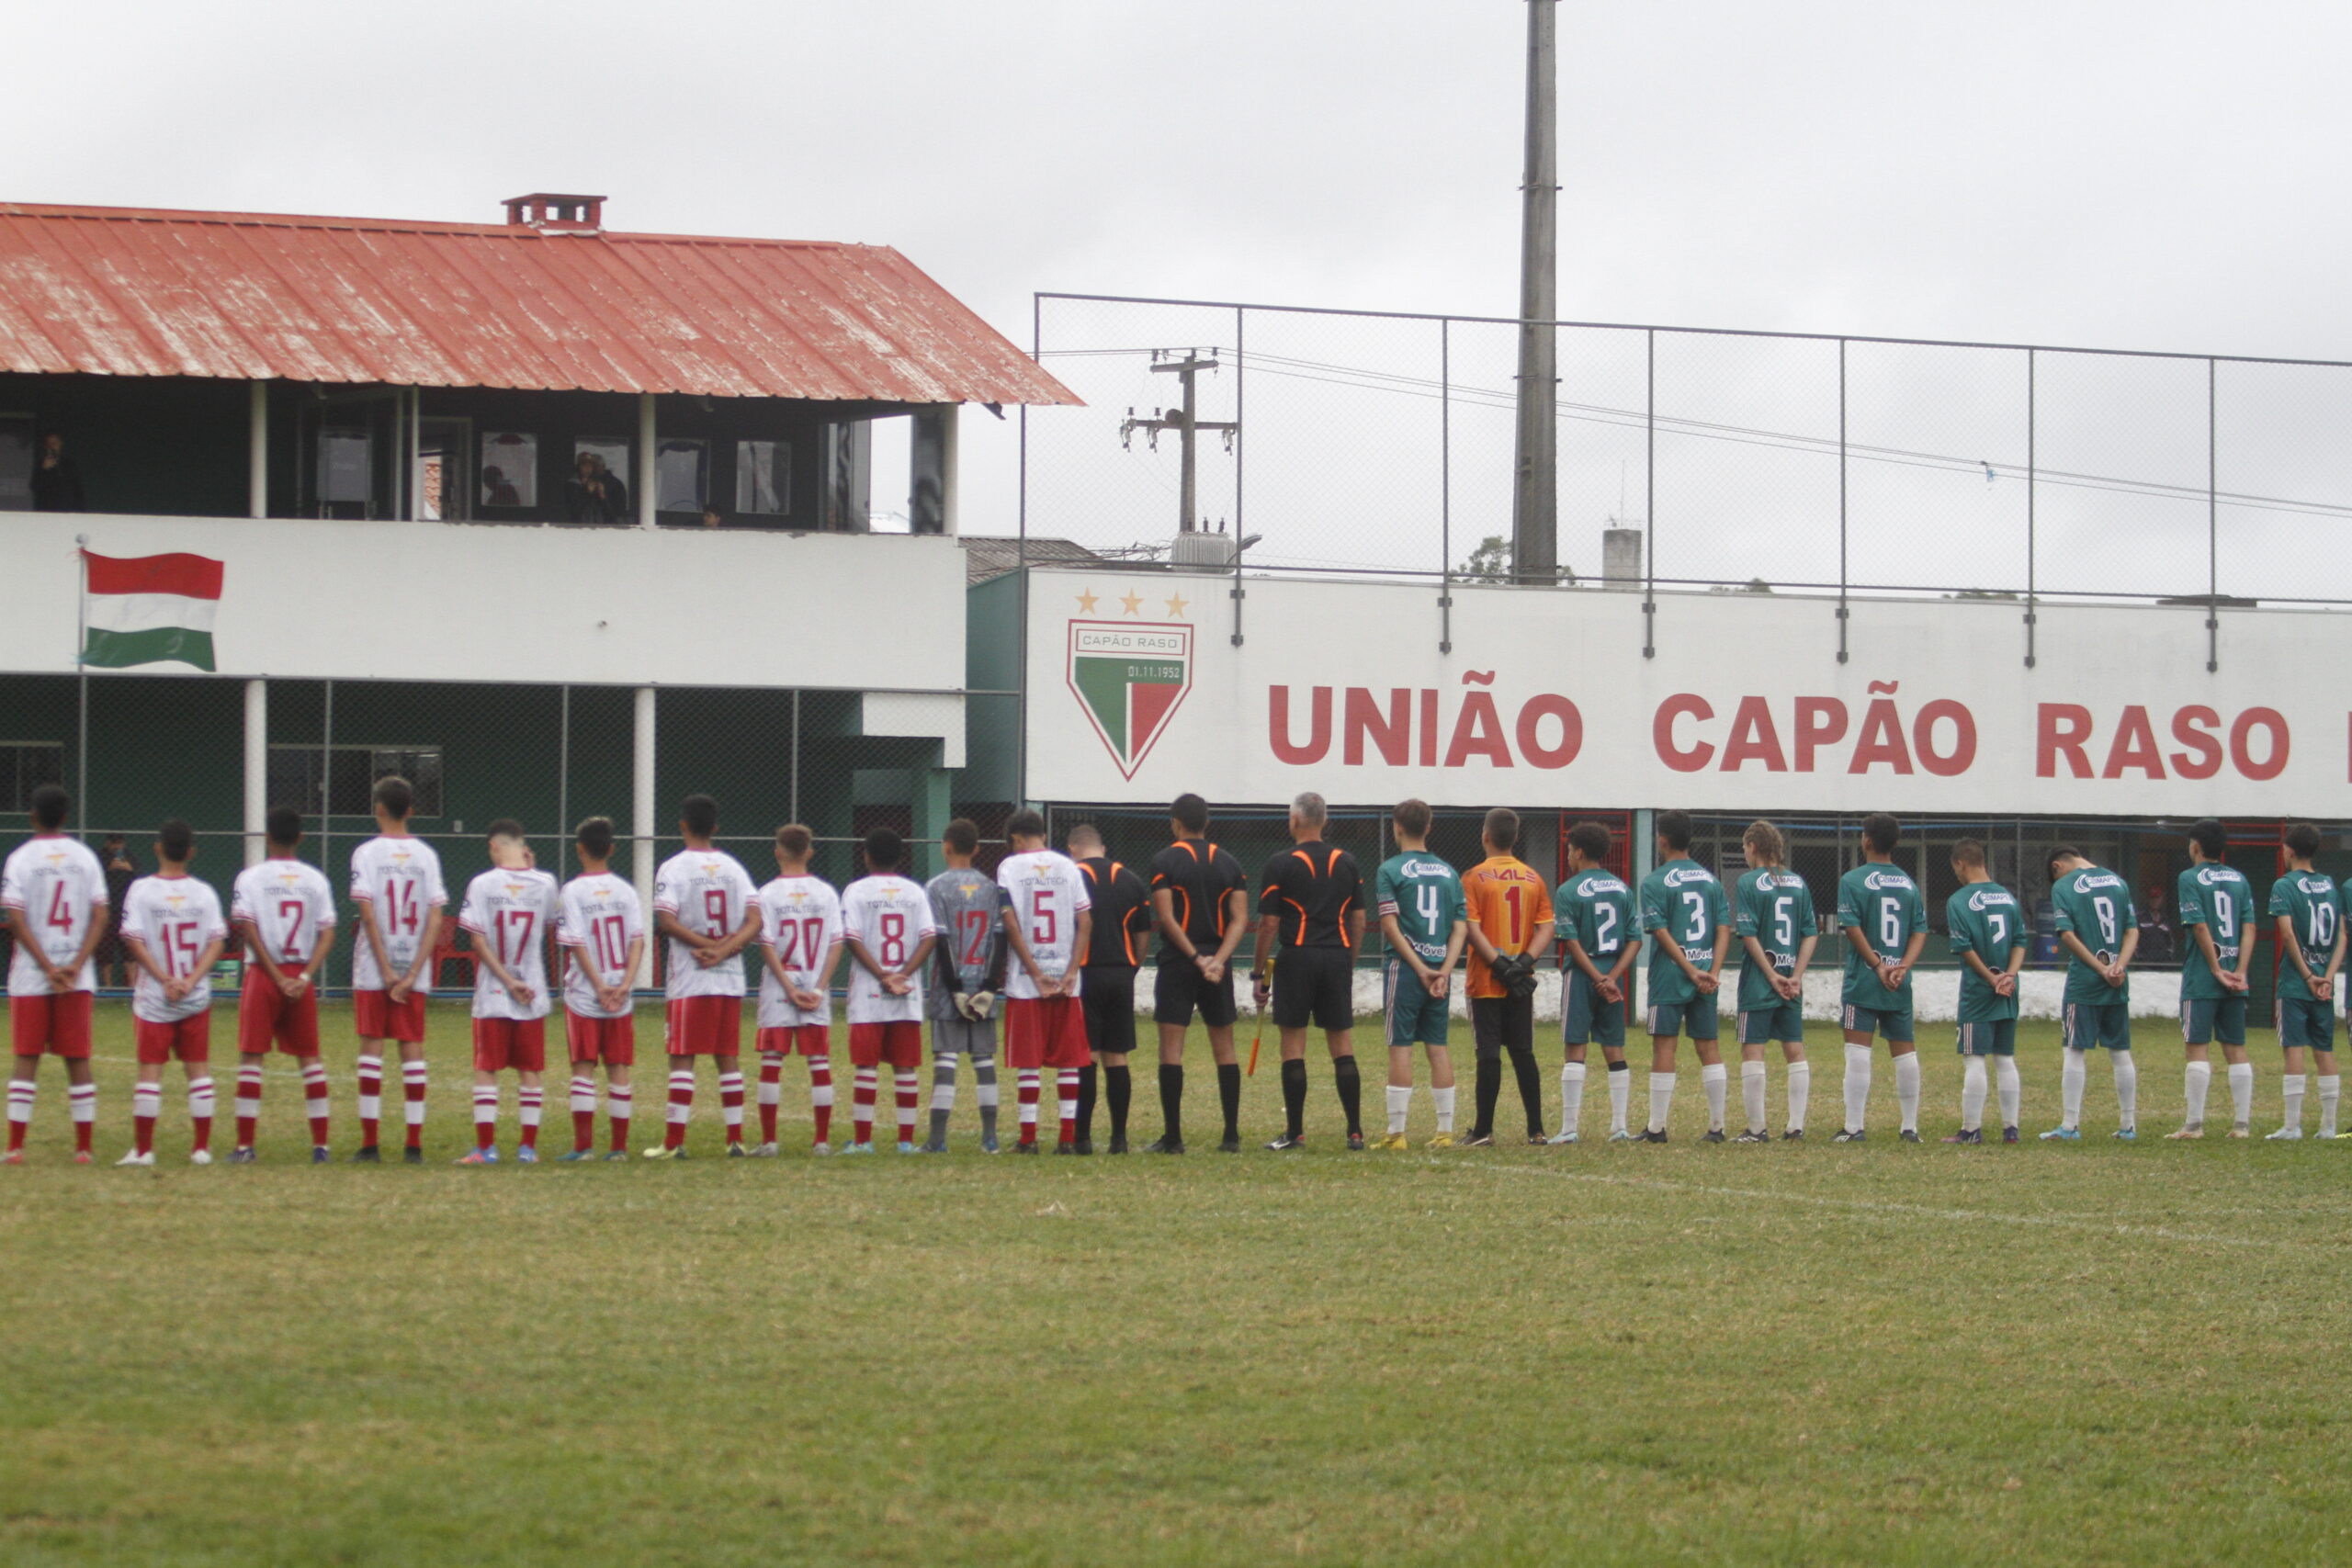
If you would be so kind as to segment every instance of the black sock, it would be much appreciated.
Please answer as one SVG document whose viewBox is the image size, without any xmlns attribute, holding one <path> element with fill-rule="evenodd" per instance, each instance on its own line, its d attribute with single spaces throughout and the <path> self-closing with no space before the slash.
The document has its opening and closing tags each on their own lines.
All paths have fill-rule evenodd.
<svg viewBox="0 0 2352 1568">
<path fill-rule="evenodd" d="M 1104 1066 L 1102 1073 L 1103 1091 L 1108 1109 L 1111 1136 L 1115 1140 L 1124 1140 L 1126 1134 L 1132 1095 L 1132 1073 L 1128 1066 Z"/>
<path fill-rule="evenodd" d="M 1351 1135 L 1362 1135 L 1361 1108 L 1361 1079 L 1355 1056 L 1350 1055 L 1334 1058 L 1335 1085 L 1346 1119 L 1348 1133 Z"/>
<path fill-rule="evenodd" d="M 1294 1139 L 1303 1136 L 1303 1120 L 1307 1090 L 1307 1075 L 1304 1059 L 1283 1060 L 1281 1069 L 1282 1088 L 1287 1122 L 1287 1134 Z"/>
<path fill-rule="evenodd" d="M 1097 1095 L 1097 1066 L 1091 1062 L 1079 1070 L 1079 1098 L 1075 1135 L 1080 1142 L 1091 1141 L 1092 1122 Z"/>
<path fill-rule="evenodd" d="M 1182 1102 L 1183 1092 L 1184 1069 L 1181 1064 L 1163 1064 L 1159 1067 L 1159 1088 L 1163 1114 L 1163 1136 L 1170 1141 L 1182 1142 Z"/>
<path fill-rule="evenodd" d="M 1498 1056 L 1481 1055 L 1476 1059 L 1475 1077 L 1475 1118 L 1472 1136 L 1492 1136 L 1493 1116 L 1498 1100 L 1501 1079 L 1501 1064 Z"/>
<path fill-rule="evenodd" d="M 1220 1099 L 1225 1125 L 1224 1135 L 1228 1138 L 1238 1138 L 1243 1081 L 1243 1073 L 1240 1065 L 1237 1062 L 1218 1064 L 1217 1070 Z"/>
<path fill-rule="evenodd" d="M 1543 1138 L 1544 1134 L 1542 1092 L 1535 1056 L 1532 1047 L 1512 1047 L 1510 1051 L 1511 1063 L 1525 1111 L 1530 1138 Z"/>
</svg>

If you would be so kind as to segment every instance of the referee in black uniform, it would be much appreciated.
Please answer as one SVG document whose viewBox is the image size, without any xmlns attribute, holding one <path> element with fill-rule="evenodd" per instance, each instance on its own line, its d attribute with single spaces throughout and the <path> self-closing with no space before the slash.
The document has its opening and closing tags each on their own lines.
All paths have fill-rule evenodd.
<svg viewBox="0 0 2352 1568">
<path fill-rule="evenodd" d="M 1178 1155 L 1185 1153 L 1182 1117 L 1184 1045 L 1196 1011 L 1208 1034 L 1216 1072 L 1223 1120 L 1220 1153 L 1240 1152 L 1239 1119 L 1243 1073 L 1237 1057 L 1235 1031 L 1238 1015 L 1230 962 L 1249 929 L 1249 877 L 1236 856 L 1207 840 L 1209 815 L 1206 801 L 1195 793 L 1177 796 L 1170 808 L 1171 842 L 1150 862 L 1151 897 L 1160 941 L 1154 988 L 1155 1017 L 1159 1043 L 1159 1086 L 1163 1115 L 1163 1134 L 1146 1152 Z"/>
<path fill-rule="evenodd" d="M 1304 1147 L 1303 1121 L 1306 1094 L 1306 1045 L 1309 1026 L 1324 1029 L 1333 1062 L 1335 1085 L 1347 1120 L 1349 1149 L 1364 1148 L 1361 1122 L 1361 1083 L 1352 1046 L 1354 960 L 1367 925 L 1359 869 L 1348 852 L 1322 841 L 1329 811 L 1322 796 L 1309 791 L 1294 799 L 1287 822 L 1295 845 L 1270 859 L 1260 882 L 1256 999 L 1262 1009 L 1271 994 L 1273 1019 L 1279 1031 L 1287 1131 L 1267 1146 L 1281 1151 Z"/>
<path fill-rule="evenodd" d="M 1108 1153 L 1127 1154 L 1127 1122 L 1132 1092 L 1128 1056 L 1135 1047 L 1135 976 L 1150 941 L 1149 888 L 1136 872 L 1108 857 L 1099 830 L 1089 823 L 1073 827 L 1067 840 L 1068 852 L 1086 881 L 1092 914 L 1089 951 L 1082 958 L 1081 1002 L 1093 1060 L 1081 1071 L 1076 1141 L 1078 1155 L 1092 1154 L 1091 1128 L 1100 1072 L 1102 1092 L 1108 1102 L 1111 1133 Z"/>
</svg>

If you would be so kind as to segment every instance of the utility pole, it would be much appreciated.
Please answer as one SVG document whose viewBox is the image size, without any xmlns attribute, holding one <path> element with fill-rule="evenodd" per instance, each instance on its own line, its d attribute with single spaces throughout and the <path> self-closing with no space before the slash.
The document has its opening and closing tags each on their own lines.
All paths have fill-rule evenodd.
<svg viewBox="0 0 2352 1568">
<path fill-rule="evenodd" d="M 1519 582 L 1549 584 L 1555 581 L 1557 561 L 1556 288 L 1556 0 L 1528 0 L 1528 49 L 1521 289 L 1513 517 L 1513 575 Z"/>
<path fill-rule="evenodd" d="M 1182 386 L 1182 407 L 1173 412 L 1162 410 L 1152 419 L 1136 418 L 1132 407 L 1121 428 L 1123 446 L 1131 445 L 1132 434 L 1138 430 L 1146 433 L 1148 445 L 1156 451 L 1158 435 L 1164 431 L 1176 432 L 1180 442 L 1180 533 L 1193 533 L 1199 525 L 1197 503 L 1196 436 L 1202 431 L 1223 433 L 1226 451 L 1233 450 L 1234 436 L 1240 427 L 1237 422 L 1207 422 L 1197 419 L 1196 379 L 1202 371 L 1214 371 L 1220 367 L 1212 349 L 1204 358 L 1198 350 L 1186 350 L 1182 359 L 1161 359 L 1161 351 L 1155 351 L 1151 372 L 1177 375 Z"/>
</svg>

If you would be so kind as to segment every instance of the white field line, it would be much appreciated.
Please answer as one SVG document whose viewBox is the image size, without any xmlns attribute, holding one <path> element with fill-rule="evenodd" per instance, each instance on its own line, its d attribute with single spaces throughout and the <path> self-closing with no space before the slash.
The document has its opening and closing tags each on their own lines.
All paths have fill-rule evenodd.
<svg viewBox="0 0 2352 1568">
<path fill-rule="evenodd" d="M 1945 1208 L 1882 1200 L 1848 1199 L 1586 1172 L 1549 1170 L 1520 1165 L 1491 1164 L 1483 1168 L 1495 1174 L 1521 1175 L 1627 1188 L 1949 1221 L 2062 1229 L 2211 1246 L 2276 1251 L 2282 1244 L 2268 1240 L 2185 1232 L 2167 1227 L 1999 1212 Z"/>
</svg>

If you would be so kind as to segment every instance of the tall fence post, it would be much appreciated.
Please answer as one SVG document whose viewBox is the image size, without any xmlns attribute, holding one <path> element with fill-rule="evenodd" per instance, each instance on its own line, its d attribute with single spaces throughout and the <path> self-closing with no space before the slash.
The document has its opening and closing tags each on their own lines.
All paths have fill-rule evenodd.
<svg viewBox="0 0 2352 1568">
<path fill-rule="evenodd" d="M 1233 614 L 1231 645 L 1238 648 L 1243 645 L 1243 602 L 1246 596 L 1242 570 L 1245 534 L 1244 456 L 1248 440 L 1244 404 L 1247 363 L 1245 351 L 1246 309 L 1238 305 L 1235 309 L 1235 403 L 1233 440 L 1235 487 L 1233 540 L 1234 583 L 1230 592 Z"/>
<path fill-rule="evenodd" d="M 1644 637 L 1643 657 L 1655 658 L 1655 535 L 1657 515 L 1656 496 L 1656 328 L 1645 329 L 1645 444 Z"/>
<path fill-rule="evenodd" d="M 1836 614 L 1838 636 L 1838 660 L 1842 665 L 1849 660 L 1849 609 L 1848 601 L 1849 560 L 1848 341 L 1841 337 L 1838 344 L 1838 603 Z"/>
<path fill-rule="evenodd" d="M 2208 633 L 2208 673 L 2218 672 L 2218 468 L 2217 360 L 2208 356 L 2208 553 L 2209 575 L 2206 626 Z"/>
<path fill-rule="evenodd" d="M 1450 358 L 1450 319 L 1440 318 L 1441 396 L 1441 593 L 1439 603 L 1441 613 L 1441 654 L 1451 652 L 1451 552 L 1450 531 L 1451 477 L 1450 466 L 1451 446 L 1450 427 L 1451 394 Z"/>
<path fill-rule="evenodd" d="M 557 846 L 558 882 L 565 881 L 569 867 L 568 856 L 571 844 L 568 785 L 570 760 L 570 687 L 568 682 L 560 686 L 560 716 Z"/>
<path fill-rule="evenodd" d="M 2027 348 L 2027 413 L 2028 434 L 2027 491 L 2027 576 L 2026 607 L 2023 618 L 2026 634 L 2025 667 L 2034 669 L 2037 661 L 2037 557 L 2036 515 L 2038 465 L 2037 439 L 2038 434 L 2037 408 L 2038 362 L 2036 351 Z"/>
</svg>

